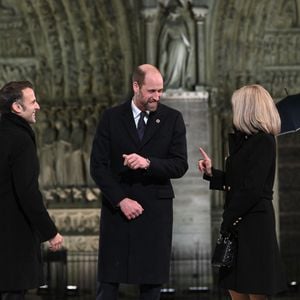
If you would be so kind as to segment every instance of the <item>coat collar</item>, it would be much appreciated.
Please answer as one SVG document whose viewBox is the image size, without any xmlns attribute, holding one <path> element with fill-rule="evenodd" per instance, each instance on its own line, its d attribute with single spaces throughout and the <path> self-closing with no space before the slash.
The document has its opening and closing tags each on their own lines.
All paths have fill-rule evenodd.
<svg viewBox="0 0 300 300">
<path fill-rule="evenodd" d="M 229 150 L 229 154 L 231 155 L 236 152 L 241 148 L 245 141 L 246 141 L 252 136 L 237 130 L 234 131 L 236 132 L 228 134 Z"/>
<path fill-rule="evenodd" d="M 131 105 L 131 100 L 127 100 L 123 105 L 122 110 L 122 121 L 124 126 L 128 132 L 130 136 L 134 142 L 139 148 L 145 145 L 151 138 L 155 133 L 160 128 L 161 124 L 165 117 L 165 113 L 163 105 L 159 103 L 157 110 L 155 112 L 151 112 L 148 119 L 143 139 L 140 141 L 138 137 L 137 131 L 134 120 Z"/>
<path fill-rule="evenodd" d="M 1 115 L 1 123 L 6 124 L 10 124 L 7 126 L 16 126 L 23 129 L 24 130 L 29 134 L 35 144 L 36 144 L 34 131 L 33 130 L 27 121 L 23 118 L 13 113 L 9 112 Z"/>
</svg>

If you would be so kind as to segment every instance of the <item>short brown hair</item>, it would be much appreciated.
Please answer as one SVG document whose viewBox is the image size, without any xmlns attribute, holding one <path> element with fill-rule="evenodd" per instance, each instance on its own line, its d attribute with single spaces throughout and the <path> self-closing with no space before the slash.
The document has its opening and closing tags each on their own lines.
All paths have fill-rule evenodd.
<svg viewBox="0 0 300 300">
<path fill-rule="evenodd" d="M 33 89 L 33 86 L 31 82 L 27 81 L 13 81 L 6 83 L 0 90 L 0 111 L 3 115 L 3 113 L 7 113 L 11 111 L 11 107 L 13 103 L 19 100 L 22 100 L 23 95 L 22 91 L 27 88 L 29 88 Z"/>
<path fill-rule="evenodd" d="M 146 74 L 150 72 L 160 73 L 160 71 L 154 65 L 148 64 L 141 64 L 143 65 L 139 65 L 134 71 L 132 77 L 132 83 L 137 82 L 140 88 L 141 87 L 143 86 Z"/>
<path fill-rule="evenodd" d="M 137 82 L 140 88 L 143 85 L 145 77 L 146 72 L 139 66 L 134 70 L 132 77 L 132 82 Z"/>
<path fill-rule="evenodd" d="M 257 84 L 245 86 L 239 89 L 234 92 L 231 99 L 233 111 L 233 124 L 235 127 L 237 129 L 248 134 L 252 134 L 261 131 L 275 135 L 276 135 L 280 132 L 281 122 L 280 117 L 275 104 L 272 98 L 266 89 L 261 86 Z"/>
</svg>

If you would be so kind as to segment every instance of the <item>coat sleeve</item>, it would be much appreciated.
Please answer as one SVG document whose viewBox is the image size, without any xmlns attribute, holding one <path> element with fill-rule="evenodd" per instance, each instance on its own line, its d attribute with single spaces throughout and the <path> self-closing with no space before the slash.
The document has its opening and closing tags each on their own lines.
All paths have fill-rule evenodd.
<svg viewBox="0 0 300 300">
<path fill-rule="evenodd" d="M 173 128 L 171 144 L 169 148 L 167 157 L 163 158 L 149 157 L 151 163 L 147 173 L 148 176 L 152 176 L 164 179 L 179 178 L 183 176 L 188 169 L 187 156 L 186 130 L 182 115 L 178 112 Z M 159 147 L 159 145 L 156 146 Z"/>
<path fill-rule="evenodd" d="M 39 165 L 35 145 L 29 137 L 23 141 L 18 141 L 23 144 L 15 150 L 18 152 L 16 152 L 12 161 L 12 174 L 13 186 L 17 196 L 17 200 L 26 218 L 36 232 L 38 232 L 40 239 L 43 242 L 55 237 L 57 230 L 55 225 L 49 215 L 43 202 L 43 198 L 39 189 L 38 179 L 39 173 Z"/>
<path fill-rule="evenodd" d="M 212 176 L 209 176 L 205 174 L 203 175 L 203 179 L 204 179 L 210 182 L 209 188 L 213 190 L 224 190 L 223 187 L 225 183 L 225 172 L 214 168 L 212 168 Z"/>
<path fill-rule="evenodd" d="M 252 151 L 245 162 L 244 168 L 246 170 L 242 185 L 229 191 L 229 200 L 223 214 L 223 222 L 220 230 L 226 231 L 230 230 L 234 221 L 240 217 L 242 217 L 258 203 L 261 199 L 266 198 L 272 199 L 272 186 L 266 188 L 267 184 L 273 185 L 274 172 L 275 168 L 274 166 L 275 162 L 276 151 L 275 138 L 271 135 L 262 134 L 257 136 L 255 142 L 254 147 L 251 148 Z"/>
<path fill-rule="evenodd" d="M 102 118 L 99 123 L 96 134 L 94 139 L 91 153 L 90 168 L 91 176 L 105 197 L 111 203 L 113 207 L 117 207 L 118 203 L 127 196 L 113 174 L 110 167 L 110 157 L 111 145 L 109 127 L 109 112 L 107 109 L 103 114 Z"/>
</svg>

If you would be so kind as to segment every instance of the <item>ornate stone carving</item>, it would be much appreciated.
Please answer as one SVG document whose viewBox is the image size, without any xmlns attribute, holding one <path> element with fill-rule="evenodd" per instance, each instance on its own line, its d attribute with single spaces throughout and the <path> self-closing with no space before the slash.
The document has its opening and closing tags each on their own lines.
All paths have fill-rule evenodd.
<svg viewBox="0 0 300 300">
<path fill-rule="evenodd" d="M 33 82 L 35 82 L 34 81 L 36 77 L 36 65 L 34 61 L 30 59 L 16 59 L 12 60 L 8 59 L 1 59 L 0 57 L 0 85 L 2 86 L 6 83 L 12 80 L 20 80 L 25 78 Z"/>
<path fill-rule="evenodd" d="M 80 235 L 82 236 L 65 236 L 64 239 L 64 246 L 68 251 L 81 252 L 92 252 L 96 253 L 98 251 L 99 247 L 99 237 L 98 235 L 92 236 Z"/>
<path fill-rule="evenodd" d="M 59 35 L 53 13 L 47 1 L 37 1 L 36 8 L 39 15 L 40 15 L 41 25 L 43 27 L 49 55 L 50 55 L 49 60 L 49 65 L 51 69 L 52 76 L 52 95 L 51 93 L 52 98 L 59 98 L 63 96 L 63 92 L 64 82 L 63 72 L 59 71 L 62 65 L 62 52 L 61 45 L 59 41 Z"/>
<path fill-rule="evenodd" d="M 98 235 L 99 231 L 99 227 L 100 215 L 99 209 L 90 209 L 84 208 L 86 209 L 49 209 L 50 216 L 54 220 L 56 225 L 61 233 L 65 235 L 85 235 L 89 236 Z"/>
<path fill-rule="evenodd" d="M 60 0 L 55 1 L 25 0 L 17 4 L 14 0 L 10 5 L 5 4 L 0 11 L 0 33 L 2 42 L 0 46 L 0 57 L 13 58 L 33 58 L 35 62 L 35 75 L 25 77 L 33 80 L 38 95 L 49 102 L 64 101 L 81 103 L 85 98 L 110 100 L 112 104 L 120 95 L 125 93 L 124 79 L 130 70 L 124 69 L 124 55 L 119 36 L 123 28 L 128 26 L 128 33 L 136 30 L 133 26 L 139 27 L 133 22 L 130 29 L 125 19 L 119 18 L 115 10 L 122 7 L 125 11 L 132 7 L 125 4 L 117 7 L 108 0 L 100 0 L 96 2 L 90 0 L 71 3 Z M 121 74 L 118 80 L 110 80 L 116 74 Z M 17 67 L 21 65 L 15 61 Z M 15 77 L 8 80 L 18 79 Z"/>
<path fill-rule="evenodd" d="M 223 2 L 219 2 L 217 27 L 219 25 L 219 31 L 216 46 L 216 52 L 218 64 L 216 71 L 219 75 L 218 88 L 222 98 L 230 97 L 233 90 L 242 85 L 250 83 L 259 82 L 269 88 L 274 97 L 282 97 L 285 95 L 284 88 L 287 84 L 291 89 L 292 84 L 298 80 L 294 78 L 294 72 L 300 69 L 299 51 L 297 51 L 300 41 L 299 35 L 300 31 L 296 28 L 295 17 L 289 17 L 290 23 L 286 22 L 284 28 L 277 25 L 279 21 L 276 16 L 282 12 L 296 15 L 297 10 L 290 10 L 295 5 L 295 1 L 291 1 L 281 2 L 276 5 L 272 2 L 259 2 L 258 6 L 250 5 L 244 5 L 239 8 L 239 11 L 236 10 L 236 0 L 231 0 L 225 7 Z M 259 11 L 270 11 L 268 15 L 256 13 Z M 234 27 L 236 23 L 231 20 L 239 21 L 238 30 Z M 226 34 L 231 31 L 231 37 Z M 250 27 L 250 22 L 255 25 Z"/>
<path fill-rule="evenodd" d="M 49 209 L 50 216 L 54 221 L 58 228 L 59 232 L 64 235 L 64 247 L 69 251 L 81 252 L 98 251 L 99 235 L 100 212 L 99 208 L 91 209 L 84 208 L 82 209 Z"/>
<path fill-rule="evenodd" d="M 62 59 L 63 63 L 60 69 L 63 69 L 64 81 L 64 97 L 67 99 L 74 98 L 78 98 L 78 75 L 76 54 L 74 37 L 72 31 L 72 27 L 69 22 L 68 15 L 67 7 L 60 1 L 50 1 L 50 5 L 52 6 L 53 16 L 54 16 L 60 38 L 61 49 L 62 53 Z"/>
<path fill-rule="evenodd" d="M 205 19 L 207 15 L 208 11 L 208 7 L 204 6 L 199 6 L 201 7 L 192 7 L 192 9 L 193 15 L 196 21 L 199 22 L 204 22 Z"/>
<path fill-rule="evenodd" d="M 52 107 L 44 107 L 42 111 L 38 113 L 38 121 L 35 126 L 36 132 L 41 166 L 40 181 L 41 185 L 45 191 L 46 200 L 55 200 L 56 203 L 61 201 L 64 202 L 72 201 L 79 193 L 56 192 L 57 187 L 64 189 L 76 187 L 80 188 L 95 187 L 95 183 L 91 179 L 89 173 L 89 158 L 96 127 L 104 107 L 100 105 L 93 105 L 78 106 L 70 105 L 65 107 L 60 106 Z M 78 198 L 90 201 L 97 199 L 97 195 L 93 195 L 93 190 L 89 191 L 84 191 Z"/>
<path fill-rule="evenodd" d="M 153 8 L 149 8 L 143 9 L 141 13 L 143 17 L 146 22 L 150 22 L 150 23 L 154 21 L 157 17 L 158 13 L 158 9 L 155 7 Z"/>
</svg>

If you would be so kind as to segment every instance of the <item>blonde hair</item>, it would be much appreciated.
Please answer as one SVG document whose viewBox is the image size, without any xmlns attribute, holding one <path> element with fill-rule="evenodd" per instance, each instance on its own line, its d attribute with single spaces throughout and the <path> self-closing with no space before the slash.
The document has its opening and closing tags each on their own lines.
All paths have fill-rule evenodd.
<svg viewBox="0 0 300 300">
<path fill-rule="evenodd" d="M 233 112 L 233 124 L 235 127 L 237 129 L 248 134 L 253 134 L 259 131 L 276 135 L 280 132 L 281 122 L 280 117 L 274 102 L 268 91 L 261 86 L 257 84 L 245 86 L 235 91 L 232 96 L 231 100 Z"/>
</svg>

